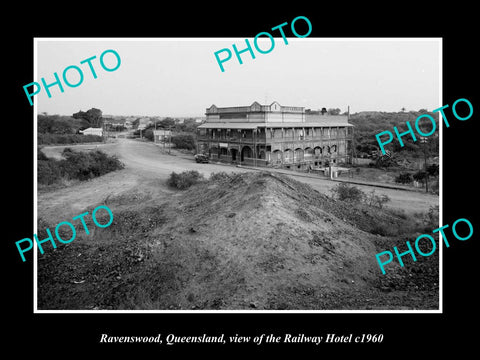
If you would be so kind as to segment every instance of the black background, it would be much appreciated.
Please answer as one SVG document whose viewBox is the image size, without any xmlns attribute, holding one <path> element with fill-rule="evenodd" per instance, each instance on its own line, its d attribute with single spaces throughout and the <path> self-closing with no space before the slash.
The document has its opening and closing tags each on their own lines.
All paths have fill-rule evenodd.
<svg viewBox="0 0 480 360">
<path fill-rule="evenodd" d="M 110 4 L 104 10 L 91 3 L 47 7 L 39 4 L 20 9 L 15 5 L 4 14 L 3 31 L 3 77 L 7 82 L 3 89 L 3 137 L 8 143 L 3 146 L 2 186 L 4 197 L 2 253 L 3 297 L 3 327 L 7 333 L 2 342 L 16 354 L 47 355 L 52 358 L 81 355 L 123 355 L 130 351 L 136 354 L 152 353 L 159 357 L 169 357 L 181 351 L 192 351 L 194 357 L 203 352 L 211 354 L 222 351 L 232 353 L 249 350 L 267 353 L 277 350 L 291 350 L 296 353 L 310 352 L 319 356 L 353 350 L 354 354 L 415 356 L 421 354 L 430 355 L 448 349 L 465 353 L 475 345 L 477 326 L 473 318 L 476 313 L 476 261 L 479 235 L 478 216 L 472 209 L 478 194 L 476 184 L 477 152 L 474 147 L 480 108 L 474 86 L 478 79 L 474 11 L 473 6 L 457 3 L 425 8 L 403 2 L 384 6 L 339 4 L 335 7 L 319 3 L 314 6 L 293 7 L 291 3 L 278 3 L 262 7 L 239 3 L 190 5 L 183 3 L 176 9 L 167 3 L 123 3 Z M 300 15 L 308 17 L 314 29 L 309 37 L 443 37 L 443 104 L 451 104 L 459 98 L 467 98 L 474 106 L 473 118 L 462 122 L 449 115 L 451 127 L 443 130 L 443 224 L 451 224 L 459 218 L 468 218 L 474 225 L 474 236 L 467 241 L 451 240 L 449 248 L 443 250 L 443 314 L 77 314 L 33 314 L 33 261 L 21 262 L 14 241 L 33 235 L 33 113 L 22 87 L 33 81 L 33 37 L 230 37 L 249 38 Z M 282 336 L 286 333 L 308 335 L 382 333 L 384 337 L 382 344 L 264 344 L 224 345 L 188 344 L 171 346 L 148 344 L 99 344 L 100 335 L 104 333 L 114 336 L 154 336 L 158 334 L 199 335 L 205 332 L 210 335 L 235 335 L 255 336 L 264 333 Z"/>
</svg>

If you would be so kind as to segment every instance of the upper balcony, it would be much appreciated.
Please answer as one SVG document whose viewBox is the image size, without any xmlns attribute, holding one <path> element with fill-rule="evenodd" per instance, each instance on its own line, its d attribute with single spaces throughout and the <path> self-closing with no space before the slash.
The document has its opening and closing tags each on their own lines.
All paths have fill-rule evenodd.
<svg viewBox="0 0 480 360">
<path fill-rule="evenodd" d="M 242 143 L 256 143 L 260 144 L 265 143 L 293 142 L 314 141 L 339 140 L 351 140 L 353 137 L 353 131 L 347 127 L 329 127 L 327 128 L 279 128 L 271 129 L 267 128 L 241 129 L 200 129 L 197 133 L 197 139 L 201 141 L 235 142 Z"/>
</svg>

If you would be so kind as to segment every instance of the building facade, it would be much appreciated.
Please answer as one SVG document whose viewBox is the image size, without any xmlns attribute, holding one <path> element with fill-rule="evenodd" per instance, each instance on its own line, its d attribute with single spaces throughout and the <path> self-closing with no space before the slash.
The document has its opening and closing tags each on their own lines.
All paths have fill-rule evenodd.
<svg viewBox="0 0 480 360">
<path fill-rule="evenodd" d="M 154 140 L 154 142 L 164 142 L 168 141 L 171 136 L 171 130 L 159 129 L 157 130 L 153 130 Z"/>
<path fill-rule="evenodd" d="M 348 115 L 328 115 L 322 112 L 315 112 L 307 111 L 302 107 L 283 106 L 276 102 L 264 106 L 255 101 L 251 106 L 231 107 L 225 107 L 221 108 L 214 105 L 206 109 L 206 121 L 197 128 L 197 152 L 209 155 L 211 160 L 248 165 L 281 167 L 299 169 L 322 167 L 331 164 L 351 163 L 351 150 L 353 135 L 353 125 L 348 122 Z"/>
<path fill-rule="evenodd" d="M 92 135 L 103 136 L 103 128 L 93 128 L 91 127 L 84 130 L 80 130 L 79 132 L 84 135 Z"/>
</svg>

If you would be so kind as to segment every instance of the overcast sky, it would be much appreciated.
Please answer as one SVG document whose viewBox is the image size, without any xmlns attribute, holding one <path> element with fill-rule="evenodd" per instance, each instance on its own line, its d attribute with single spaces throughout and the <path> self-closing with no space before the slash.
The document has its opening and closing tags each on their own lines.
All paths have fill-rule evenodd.
<svg viewBox="0 0 480 360">
<path fill-rule="evenodd" d="M 213 103 L 219 107 L 249 105 L 255 101 L 265 104 L 277 101 L 282 105 L 310 108 L 340 108 L 343 113 L 349 104 L 351 113 L 363 111 L 399 111 L 404 106 L 407 110 L 434 109 L 441 106 L 441 43 L 439 39 L 355 39 L 289 38 L 287 46 L 281 37 L 275 39 L 275 48 L 269 54 L 260 54 L 254 49 L 256 58 L 252 59 L 248 52 L 242 54 L 243 64 L 239 64 L 235 56 L 223 64 L 226 72 L 221 72 L 213 53 L 223 48 L 231 49 L 234 42 L 241 51 L 245 46 L 245 38 L 171 39 L 37 39 L 37 83 L 43 76 L 47 84 L 54 81 L 54 71 L 61 77 L 64 69 L 71 64 L 83 69 L 84 79 L 80 86 L 73 88 L 64 85 L 64 94 L 55 86 L 50 88 L 53 97 L 48 98 L 44 90 L 34 98 L 38 113 L 69 115 L 80 110 L 85 111 L 93 107 L 98 108 L 105 114 L 119 115 L 172 116 L 204 116 L 205 109 Z M 121 58 L 121 65 L 116 71 L 108 72 L 102 69 L 99 62 L 100 53 L 109 49 L 117 51 Z M 94 80 L 87 64 L 79 62 L 95 55 L 98 56 L 92 62 L 98 77 Z M 104 57 L 108 67 L 115 66 L 115 57 L 110 53 Z M 75 70 L 69 70 L 68 77 L 73 84 L 78 80 Z M 266 38 L 259 42 L 261 49 L 268 49 L 271 41 Z"/>
</svg>

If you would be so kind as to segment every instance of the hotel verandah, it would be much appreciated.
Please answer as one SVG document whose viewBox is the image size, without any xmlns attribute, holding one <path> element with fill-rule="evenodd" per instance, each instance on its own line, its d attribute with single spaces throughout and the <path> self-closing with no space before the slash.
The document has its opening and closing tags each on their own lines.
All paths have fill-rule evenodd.
<svg viewBox="0 0 480 360">
<path fill-rule="evenodd" d="M 317 168 L 334 164 L 340 164 L 351 163 L 351 153 L 353 134 L 353 125 L 348 122 L 348 115 L 328 115 L 323 111 L 314 111 L 306 110 L 302 107 L 282 106 L 277 102 L 264 106 L 255 101 L 251 106 L 231 107 L 225 107 L 221 108 L 214 105 L 206 109 L 206 121 L 197 128 L 197 153 L 207 154 L 211 160 L 246 165 L 282 167 L 297 169 Z"/>
</svg>

